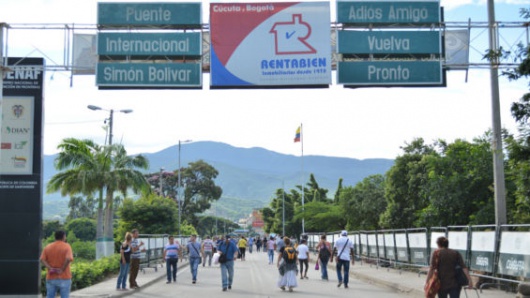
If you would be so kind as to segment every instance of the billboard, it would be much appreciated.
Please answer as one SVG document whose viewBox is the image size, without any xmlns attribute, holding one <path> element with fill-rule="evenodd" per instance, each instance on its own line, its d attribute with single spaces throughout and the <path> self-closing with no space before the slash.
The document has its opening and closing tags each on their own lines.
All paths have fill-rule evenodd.
<svg viewBox="0 0 530 298">
<path fill-rule="evenodd" d="M 14 247 L 5 247 L 0 257 L 0 279 L 3 285 L 0 289 L 0 296 L 13 295 L 38 297 L 41 293 L 40 289 L 41 283 L 27 281 L 40 281 L 41 265 L 39 259 L 41 246 L 42 218 L 42 152 L 43 96 L 44 58 L 15 58 L 9 57 L 7 61 L 7 71 L 3 72 L 2 93 L 0 100 L 0 141 L 1 145 L 0 154 L 0 225 L 9 229 L 9 239 L 18 245 Z"/>
<path fill-rule="evenodd" d="M 211 88 L 217 88 L 275 86 L 328 86 L 331 82 L 331 60 L 330 13 L 329 2 L 293 2 L 289 3 L 219 3 L 210 5 L 211 63 Z"/>
</svg>

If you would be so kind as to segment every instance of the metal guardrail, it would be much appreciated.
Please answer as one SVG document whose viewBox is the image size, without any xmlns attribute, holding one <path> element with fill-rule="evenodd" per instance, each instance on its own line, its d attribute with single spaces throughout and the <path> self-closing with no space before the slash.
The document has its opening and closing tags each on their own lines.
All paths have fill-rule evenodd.
<svg viewBox="0 0 530 298">
<path fill-rule="evenodd" d="M 141 253 L 140 264 L 140 269 L 144 274 L 146 269 L 153 269 L 157 271 L 159 267 L 163 267 L 165 265 L 165 261 L 163 257 L 163 254 L 165 246 L 169 241 L 169 235 L 165 234 L 140 234 L 138 239 L 144 242 L 145 246 L 145 251 Z M 188 261 L 188 254 L 186 248 L 185 248 L 190 236 L 181 236 L 174 236 L 174 241 L 181 246 L 182 256 L 183 261 Z M 201 238 L 197 236 L 197 241 L 200 242 Z"/>
<path fill-rule="evenodd" d="M 530 279 L 530 252 L 527 248 L 530 243 L 530 225 L 503 225 L 498 228 L 494 225 L 479 225 L 475 226 L 456 226 L 413 229 L 404 229 L 365 231 L 349 231 L 349 237 L 354 243 L 355 258 L 361 262 L 365 262 L 378 267 L 395 268 L 400 273 L 404 270 L 417 270 L 418 276 L 427 273 L 431 254 L 437 247 L 436 239 L 441 236 L 449 238 L 450 248 L 454 248 L 462 254 L 465 263 L 470 269 L 470 274 L 483 279 L 480 290 L 484 287 L 493 286 L 513 291 L 517 285 L 526 280 Z M 333 245 L 340 235 L 338 231 L 323 233 L 308 232 L 310 250 L 316 253 L 316 248 L 320 235 L 327 234 L 327 240 Z M 504 233 L 507 240 L 516 243 L 501 243 Z"/>
</svg>

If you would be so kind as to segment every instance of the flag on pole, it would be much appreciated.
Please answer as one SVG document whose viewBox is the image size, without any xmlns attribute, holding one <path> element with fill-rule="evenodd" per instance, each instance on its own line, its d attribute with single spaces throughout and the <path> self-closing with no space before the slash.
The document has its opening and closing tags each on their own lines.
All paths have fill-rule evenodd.
<svg viewBox="0 0 530 298">
<path fill-rule="evenodd" d="M 298 127 L 296 131 L 296 134 L 294 140 L 295 144 L 297 142 L 300 142 L 301 131 L 301 127 Z"/>
</svg>

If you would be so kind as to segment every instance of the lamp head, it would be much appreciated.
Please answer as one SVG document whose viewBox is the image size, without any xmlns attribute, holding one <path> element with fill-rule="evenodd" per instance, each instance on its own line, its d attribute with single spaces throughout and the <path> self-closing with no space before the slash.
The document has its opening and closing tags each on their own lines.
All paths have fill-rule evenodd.
<svg viewBox="0 0 530 298">
<path fill-rule="evenodd" d="M 97 106 L 92 105 L 88 105 L 87 108 L 91 110 L 102 110 L 102 108 Z"/>
</svg>

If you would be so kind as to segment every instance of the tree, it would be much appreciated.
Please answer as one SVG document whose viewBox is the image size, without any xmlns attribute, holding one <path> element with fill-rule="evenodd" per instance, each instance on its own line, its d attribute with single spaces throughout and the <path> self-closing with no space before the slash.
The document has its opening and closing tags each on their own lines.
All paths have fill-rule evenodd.
<svg viewBox="0 0 530 298">
<path fill-rule="evenodd" d="M 197 229 L 198 234 L 204 236 L 208 235 L 210 236 L 218 234 L 225 234 L 231 229 L 235 229 L 240 228 L 238 224 L 230 220 L 224 218 L 212 216 L 198 216 L 199 222 Z"/>
<path fill-rule="evenodd" d="M 54 235 L 55 231 L 64 229 L 64 226 L 58 221 L 49 221 L 47 220 L 43 222 L 42 229 L 43 229 L 42 234 L 43 239 L 45 239 L 49 237 Z"/>
<path fill-rule="evenodd" d="M 70 221 L 66 224 L 66 231 L 69 232 L 75 233 L 76 237 L 81 241 L 96 241 L 96 221 L 92 219 L 88 218 L 78 218 Z"/>
<path fill-rule="evenodd" d="M 184 186 L 184 195 L 183 202 L 181 202 L 182 214 L 188 222 L 195 226 L 199 223 L 196 215 L 203 212 L 211 207 L 211 202 L 216 201 L 221 197 L 222 193 L 221 187 L 217 186 L 214 180 L 219 174 L 215 168 L 200 159 L 199 161 L 190 163 L 188 167 L 181 170 L 181 176 Z"/>
<path fill-rule="evenodd" d="M 80 140 L 73 138 L 66 138 L 57 146 L 61 150 L 55 161 L 55 166 L 60 172 L 51 178 L 47 186 L 47 192 L 61 191 L 62 196 L 79 194 L 90 195 L 98 191 L 97 224 L 96 238 L 113 239 L 113 220 L 114 212 L 113 207 L 115 191 L 119 191 L 125 195 L 129 189 L 136 193 L 141 190 L 149 191 L 148 184 L 141 172 L 137 171 L 136 168 L 148 168 L 148 163 L 146 158 L 140 155 L 133 157 L 128 157 L 122 144 L 111 145 L 102 147 L 90 140 Z M 103 203 L 103 196 L 105 192 L 105 207 Z"/>
<path fill-rule="evenodd" d="M 429 201 L 427 206 L 418 213 L 419 217 L 416 226 L 438 226 L 480 224 L 489 224 L 495 221 L 493 206 L 493 174 L 492 155 L 489 136 L 475 139 L 473 143 L 462 140 L 457 140 L 449 145 L 444 141 L 438 141 L 439 154 L 429 156 L 425 158 L 427 164 L 428 176 L 425 193 Z"/>
<path fill-rule="evenodd" d="M 423 209 L 428 205 L 428 201 L 425 195 L 425 188 L 427 180 L 427 165 L 424 158 L 429 155 L 436 154 L 432 146 L 426 145 L 423 139 L 418 138 L 403 148 L 404 154 L 395 159 L 395 163 L 392 167 L 386 174 L 385 193 L 385 197 L 387 201 L 387 208 L 381 217 L 380 225 L 385 228 L 408 228 L 413 227 L 418 218 L 417 211 Z"/>
<path fill-rule="evenodd" d="M 95 201 L 93 196 L 88 196 L 85 201 L 84 196 L 71 196 L 69 201 L 68 206 L 70 210 L 69 214 L 66 219 L 67 221 L 78 218 L 95 218 L 96 213 L 95 210 Z"/>
<path fill-rule="evenodd" d="M 169 198 L 165 198 L 152 194 L 140 197 L 137 201 L 130 199 L 125 199 L 122 206 L 118 211 L 120 218 L 117 238 L 124 236 L 126 232 L 136 228 L 143 234 L 177 234 L 178 216 L 178 210 L 174 201 Z"/>
<path fill-rule="evenodd" d="M 338 205 L 340 212 L 340 216 L 347 220 L 346 230 L 376 230 L 381 228 L 379 220 L 381 214 L 386 210 L 387 204 L 385 197 L 385 178 L 381 175 L 372 175 L 365 178 L 353 187 L 346 187 L 341 191 Z"/>
</svg>

